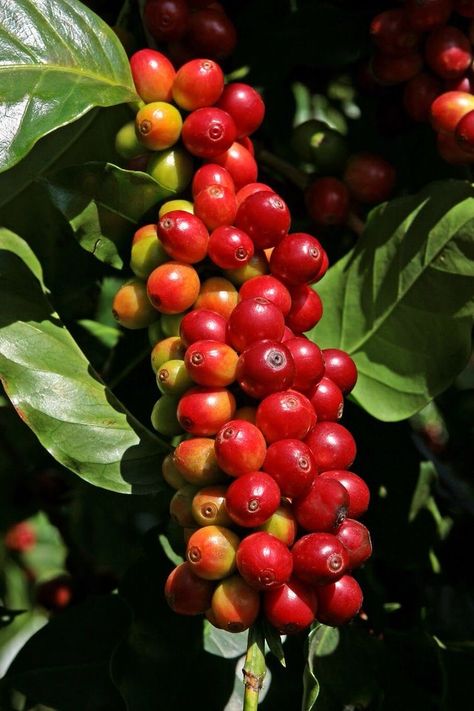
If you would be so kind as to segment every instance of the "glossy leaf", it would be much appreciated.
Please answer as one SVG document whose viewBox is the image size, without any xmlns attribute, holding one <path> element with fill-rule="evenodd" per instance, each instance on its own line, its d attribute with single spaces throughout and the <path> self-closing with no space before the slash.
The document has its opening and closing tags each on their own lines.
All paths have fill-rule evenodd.
<svg viewBox="0 0 474 711">
<path fill-rule="evenodd" d="M 317 623 L 311 630 L 308 636 L 307 647 L 307 661 L 303 675 L 303 698 L 302 711 L 312 711 L 315 707 L 320 691 L 320 684 L 315 672 L 315 658 L 325 656 L 331 654 L 336 650 L 339 643 L 339 631 L 335 628 L 325 626 Z"/>
<path fill-rule="evenodd" d="M 159 474 L 160 459 L 168 449 L 166 444 L 153 435 L 128 413 L 95 373 L 51 306 L 43 283 L 40 264 L 25 242 L 8 230 L 0 230 L 0 296 L 3 306 L 0 316 L 0 375 L 6 392 L 20 416 L 36 434 L 42 444 L 55 459 L 94 485 L 122 493 L 140 493 L 161 491 L 164 487 Z"/>
<path fill-rule="evenodd" d="M 2 139 L 0 143 L 0 170 L 6 170 L 19 161 L 42 136 L 81 117 L 94 106 L 109 106 L 137 99 L 127 57 L 118 38 L 108 25 L 81 3 L 75 0 L 0 0 L 0 80 L 1 84 L 0 113 L 2 120 Z"/>
<path fill-rule="evenodd" d="M 342 348 L 353 357 L 358 367 L 359 379 L 353 394 L 358 403 L 370 413 L 381 420 L 394 421 L 409 417 L 447 387 L 466 364 L 471 350 L 471 333 L 474 311 L 474 189 L 468 182 L 450 181 L 431 184 L 415 196 L 400 198 L 380 206 L 371 213 L 364 233 L 353 250 L 331 268 L 317 289 L 325 303 L 325 315 L 310 335 L 322 347 Z"/>
</svg>

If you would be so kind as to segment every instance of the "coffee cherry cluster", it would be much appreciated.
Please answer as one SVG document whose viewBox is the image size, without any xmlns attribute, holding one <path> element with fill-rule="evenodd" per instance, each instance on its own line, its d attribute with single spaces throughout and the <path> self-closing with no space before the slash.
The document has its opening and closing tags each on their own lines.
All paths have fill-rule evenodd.
<svg viewBox="0 0 474 711">
<path fill-rule="evenodd" d="M 286 202 L 267 185 L 259 182 L 248 136 L 263 121 L 264 103 L 255 90 L 245 84 L 224 84 L 221 70 L 212 60 L 195 60 L 178 70 L 170 89 L 177 104 L 190 111 L 181 128 L 184 150 L 205 161 L 194 173 L 191 188 L 193 201 L 173 200 L 161 205 L 157 223 L 139 228 L 132 239 L 131 267 L 137 277 L 120 289 L 113 302 L 114 316 L 127 328 L 149 327 L 153 344 L 151 362 L 160 394 L 151 414 L 153 428 L 166 437 L 181 436 L 178 445 L 163 463 L 163 477 L 176 491 L 170 505 L 170 515 L 183 529 L 187 559 L 170 574 L 164 591 L 172 610 L 185 615 L 205 614 L 212 624 L 229 631 L 244 631 L 261 613 L 282 633 L 298 632 L 316 620 L 333 625 L 343 624 L 356 615 L 362 604 L 362 590 L 350 573 L 371 555 L 369 530 L 357 520 L 367 509 L 370 494 L 364 481 L 350 470 L 357 451 L 352 434 L 340 423 L 345 395 L 355 386 L 358 371 L 349 355 L 337 349 L 322 350 L 303 334 L 319 323 L 323 303 L 312 286 L 323 277 L 328 267 L 327 255 L 316 236 L 290 231 L 291 215 Z M 131 61 L 135 82 L 145 94 L 134 56 Z M 143 119 L 138 112 L 138 133 Z"/>
<path fill-rule="evenodd" d="M 229 56 L 235 48 L 237 39 L 235 28 L 231 20 L 227 15 L 222 4 L 211 0 L 146 0 L 143 18 L 144 24 L 150 34 L 157 43 L 166 45 L 166 52 L 178 66 L 193 58 L 204 56 L 214 59 L 221 60 Z"/>
<path fill-rule="evenodd" d="M 388 85 L 405 84 L 403 96 L 404 107 L 411 119 L 417 122 L 430 122 L 437 135 L 438 152 L 445 161 L 455 164 L 466 164 L 474 161 L 474 79 L 472 71 L 474 32 L 474 0 L 406 0 L 401 7 L 385 10 L 373 18 L 370 29 L 372 39 L 376 47 L 371 66 L 374 79 L 381 84 Z"/>
</svg>

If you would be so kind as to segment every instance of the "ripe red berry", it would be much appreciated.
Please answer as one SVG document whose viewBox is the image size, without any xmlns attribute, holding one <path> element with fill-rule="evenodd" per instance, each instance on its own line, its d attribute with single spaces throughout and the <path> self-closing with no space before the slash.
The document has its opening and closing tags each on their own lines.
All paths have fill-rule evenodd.
<svg viewBox="0 0 474 711">
<path fill-rule="evenodd" d="M 130 67 L 137 92 L 145 103 L 160 101 L 170 102 L 172 96 L 172 87 L 176 73 L 172 64 L 165 55 L 152 49 L 141 49 L 133 54 L 130 59 Z"/>
<path fill-rule="evenodd" d="M 182 119 L 180 113 L 172 104 L 161 101 L 157 101 L 145 105 L 138 111 L 135 121 L 135 126 L 136 134 L 145 148 L 154 151 L 161 151 L 174 145 L 178 140 L 180 136 L 182 128 Z"/>
<path fill-rule="evenodd" d="M 275 304 L 285 317 L 291 308 L 291 297 L 288 290 L 279 280 L 272 276 L 268 275 L 263 275 L 254 277 L 246 281 L 240 288 L 239 295 L 242 300 L 262 297 Z"/>
<path fill-rule="evenodd" d="M 474 152 L 474 110 L 473 110 L 463 116 L 456 127 L 455 134 L 456 141 L 462 149 L 468 153 L 473 154 Z"/>
<path fill-rule="evenodd" d="M 417 52 L 413 52 L 398 56 L 388 55 L 381 52 L 377 52 L 372 59 L 371 66 L 372 72 L 378 83 L 385 85 L 394 85 L 401 84 L 409 80 L 418 74 L 423 69 L 423 58 L 421 54 Z"/>
<path fill-rule="evenodd" d="M 186 551 L 186 557 L 192 568 L 193 573 L 199 577 L 208 580 L 218 580 L 226 577 L 234 572 L 236 565 L 236 554 L 240 541 L 239 537 L 232 531 L 225 527 L 211 525 L 197 529 L 189 538 Z"/>
<path fill-rule="evenodd" d="M 283 500 L 279 507 L 270 518 L 259 527 L 259 530 L 275 536 L 287 546 L 293 545 L 296 537 L 298 526 L 292 510 L 291 504 Z"/>
<path fill-rule="evenodd" d="M 337 480 L 345 487 L 349 494 L 349 505 L 347 513 L 350 518 L 358 518 L 366 512 L 368 508 L 370 499 L 370 492 L 368 487 L 362 478 L 350 471 L 344 470 L 329 470 L 321 473 L 319 477 L 326 478 L 331 478 Z"/>
<path fill-rule="evenodd" d="M 303 392 L 307 392 L 313 389 L 321 380 L 325 371 L 324 359 L 321 351 L 318 346 L 307 338 L 302 336 L 296 337 L 294 336 L 284 341 L 292 356 L 295 367 L 295 377 L 292 388 Z"/>
<path fill-rule="evenodd" d="M 336 581 L 343 576 L 347 568 L 349 560 L 348 554 L 342 543 L 332 533 L 310 533 L 300 538 L 292 548 L 293 566 L 295 576 L 311 585 L 321 585 Z"/>
<path fill-rule="evenodd" d="M 318 225 L 327 226 L 336 226 L 343 225 L 346 221 L 349 212 L 350 200 L 348 189 L 342 181 L 333 177 L 323 177 L 314 181 L 307 189 L 305 195 L 305 202 L 309 215 Z"/>
<path fill-rule="evenodd" d="M 258 172 L 257 164 L 254 158 L 249 151 L 238 142 L 234 142 L 230 148 L 226 151 L 213 158 L 212 162 L 220 165 L 225 168 L 230 174 L 234 182 L 237 191 L 245 185 L 256 181 Z"/>
<path fill-rule="evenodd" d="M 317 422 L 313 429 L 306 438 L 305 441 L 309 446 L 313 452 L 319 470 L 324 471 L 338 469 L 348 469 L 355 459 L 356 453 L 356 445 L 353 437 L 349 431 L 341 425 L 335 422 Z"/>
<path fill-rule="evenodd" d="M 214 387 L 224 387 L 231 384 L 235 379 L 238 356 L 237 352 L 227 344 L 212 340 L 200 340 L 190 345 L 187 350 L 184 359 L 185 365 L 189 375 L 195 383 L 203 386 Z"/>
<path fill-rule="evenodd" d="M 210 606 L 214 588 L 214 584 L 210 581 L 197 577 L 192 571 L 191 565 L 186 561 L 177 566 L 170 574 L 167 579 L 165 586 L 165 597 L 168 604 L 175 613 L 186 615 L 195 615 L 204 613 Z"/>
<path fill-rule="evenodd" d="M 265 105 L 260 95 L 254 88 L 247 84 L 238 82 L 227 84 L 217 104 L 217 106 L 230 114 L 234 120 L 237 130 L 237 139 L 252 134 L 261 124 L 263 120 L 265 112 Z"/>
<path fill-rule="evenodd" d="M 245 537 L 241 542 L 237 552 L 237 567 L 241 575 L 250 586 L 257 590 L 267 590 L 279 587 L 289 580 L 292 572 L 293 565 L 292 556 L 289 550 L 280 540 L 265 532 L 257 532 Z"/>
<path fill-rule="evenodd" d="M 216 164 L 210 163 L 202 165 L 195 173 L 192 182 L 192 192 L 193 198 L 206 188 L 212 185 L 220 185 L 230 190 L 235 192 L 235 187 L 232 178 L 226 169 Z"/>
<path fill-rule="evenodd" d="M 399 8 L 393 8 L 380 13 L 373 18 L 370 27 L 370 34 L 372 40 L 382 53 L 393 55 L 400 55 L 414 50 L 417 46 L 420 39 L 419 35 L 410 24 L 405 9 Z"/>
<path fill-rule="evenodd" d="M 149 0 L 145 3 L 143 19 L 146 27 L 155 40 L 160 42 L 179 39 L 185 34 L 188 28 L 189 16 L 189 12 L 187 4 L 184 0 Z"/>
<path fill-rule="evenodd" d="M 180 323 L 179 329 L 181 342 L 187 347 L 193 343 L 200 340 L 212 340 L 224 343 L 226 339 L 226 319 L 220 314 L 209 309 L 195 308 L 184 316 Z M 181 357 L 180 355 L 169 357 Z"/>
<path fill-rule="evenodd" d="M 225 478 L 217 463 L 214 451 L 214 440 L 206 437 L 195 437 L 181 441 L 174 450 L 173 459 L 174 464 L 184 479 L 191 484 L 198 486 L 205 486 L 220 482 Z"/>
<path fill-rule="evenodd" d="M 237 207 L 235 195 L 234 191 L 220 185 L 212 185 L 205 188 L 197 194 L 194 200 L 194 212 L 204 223 L 209 230 L 214 230 L 222 226 L 227 226 L 232 224 L 236 215 Z"/>
<path fill-rule="evenodd" d="M 319 383 L 307 394 L 313 406 L 319 421 L 336 421 L 341 419 L 343 413 L 344 401 L 343 395 L 339 387 L 331 380 L 327 377 L 323 377 Z"/>
<path fill-rule="evenodd" d="M 236 575 L 221 581 L 217 586 L 213 595 L 211 607 L 214 620 L 217 626 L 229 632 L 242 632 L 253 624 L 257 618 L 260 607 L 260 596 L 258 592 L 247 584 L 240 576 Z"/>
<path fill-rule="evenodd" d="M 203 221 L 197 216 L 181 210 L 176 210 L 167 213 L 160 218 L 157 225 L 158 236 L 164 248 L 172 259 L 192 264 L 200 261 L 206 257 L 209 235 L 208 231 Z"/>
<path fill-rule="evenodd" d="M 218 313 L 227 319 L 238 302 L 238 292 L 231 282 L 221 277 L 212 277 L 203 282 L 197 299 L 193 308 L 202 308 L 211 310 Z"/>
<path fill-rule="evenodd" d="M 199 293 L 200 283 L 196 270 L 188 264 L 175 261 L 170 261 L 156 268 L 150 275 L 147 282 L 147 292 L 152 305 L 160 312 L 166 314 L 177 314 L 190 308 L 197 298 Z"/>
<path fill-rule="evenodd" d="M 311 625 L 314 620 L 317 608 L 317 598 L 316 591 L 296 578 L 293 578 L 279 588 L 265 592 L 263 598 L 263 607 L 266 618 L 276 628 L 280 634 L 292 634 L 297 633 Z"/>
<path fill-rule="evenodd" d="M 344 180 L 354 197 L 361 202 L 369 204 L 373 204 L 384 201 L 390 197 L 395 185 L 396 175 L 394 167 L 380 156 L 369 153 L 360 153 L 352 155 L 347 164 L 344 174 Z"/>
<path fill-rule="evenodd" d="M 228 422 L 217 432 L 215 440 L 215 452 L 217 461 L 222 470 L 231 476 L 238 477 L 250 471 L 256 471 L 262 467 L 266 454 L 266 442 L 259 428 L 250 422 L 239 419 L 235 419 Z"/>
<path fill-rule="evenodd" d="M 255 342 L 267 339 L 274 341 L 281 341 L 284 333 L 285 324 L 283 315 L 278 307 L 265 298 L 261 297 L 242 300 L 234 309 L 229 318 L 227 326 L 227 341 L 239 352 L 243 351 Z"/>
<path fill-rule="evenodd" d="M 347 549 L 349 557 L 349 568 L 353 569 L 362 565 L 372 554 L 372 545 L 369 531 L 363 524 L 356 520 L 346 518 L 337 531 L 336 536 L 343 544 Z"/>
<path fill-rule="evenodd" d="M 338 481 L 331 479 L 323 479 L 315 477 L 308 491 L 293 501 L 293 509 L 298 522 L 306 531 L 323 532 L 334 532 L 346 518 L 349 502 L 349 496 L 347 490 Z"/>
<path fill-rule="evenodd" d="M 223 59 L 229 56 L 234 51 L 237 41 L 237 37 L 234 25 L 224 12 L 215 9 L 207 7 L 192 14 L 189 23 L 189 32 L 187 38 L 195 52 L 218 59 Z"/>
<path fill-rule="evenodd" d="M 292 233 L 283 237 L 272 252 L 270 260 L 270 270 L 274 276 L 287 285 L 294 286 L 306 283 L 312 283 L 319 273 L 322 261 L 322 249 L 318 240 L 311 235 L 304 233 Z"/>
<path fill-rule="evenodd" d="M 295 334 L 300 334 L 313 328 L 320 320 L 323 314 L 323 307 L 322 302 L 318 294 L 308 284 L 301 284 L 290 289 L 292 301 L 292 305 L 290 310 L 286 317 L 286 323 Z"/>
<path fill-rule="evenodd" d="M 254 246 L 252 241 L 246 233 L 237 228 L 226 225 L 216 227 L 209 238 L 208 253 L 209 258 L 218 266 L 222 269 L 234 269 L 246 264 L 252 257 L 254 253 Z"/>
<path fill-rule="evenodd" d="M 416 30 L 420 32 L 429 32 L 445 24 L 449 18 L 452 10 L 452 0 L 407 0 L 405 4 L 410 25 Z"/>
<path fill-rule="evenodd" d="M 38 585 L 35 596 L 37 604 L 49 611 L 56 612 L 63 609 L 69 605 L 73 598 L 74 592 L 73 581 L 69 575 L 64 574 L 57 576 Z"/>
<path fill-rule="evenodd" d="M 449 26 L 445 26 L 436 30 L 428 37 L 425 48 L 425 55 L 428 66 L 439 76 L 444 79 L 451 79 L 461 76 L 468 68 L 472 61 L 471 47 L 468 39 L 462 31 L 454 27 Z"/>
<path fill-rule="evenodd" d="M 277 483 L 283 496 L 291 498 L 303 495 L 310 489 L 313 479 L 317 476 L 318 472 L 314 458 L 310 449 L 305 443 L 297 439 L 282 439 L 270 444 L 267 450 L 263 468 Z"/>
<path fill-rule="evenodd" d="M 474 96 L 464 92 L 454 91 L 449 91 L 441 94 L 433 103 L 431 107 L 431 123 L 435 131 L 452 134 L 455 130 L 457 125 L 463 116 L 474 109 Z"/>
<path fill-rule="evenodd" d="M 36 534 L 34 528 L 28 522 L 24 521 L 13 525 L 5 531 L 4 544 L 7 549 L 18 552 L 24 552 L 33 548 L 36 544 Z"/>
<path fill-rule="evenodd" d="M 209 159 L 229 149 L 235 140 L 236 130 L 233 120 L 227 112 L 215 107 L 205 107 L 196 110 L 189 114 L 183 123 L 182 132 L 182 139 L 185 146 L 190 153 L 201 158 Z"/>
<path fill-rule="evenodd" d="M 256 182 L 252 182 L 245 185 L 239 189 L 236 196 L 237 200 L 238 206 L 248 197 L 253 194 L 261 191 L 274 193 L 273 189 L 267 185 L 263 183 Z"/>
<path fill-rule="evenodd" d="M 429 121 L 431 105 L 441 92 L 440 82 L 432 75 L 425 72 L 421 72 L 407 83 L 404 89 L 403 100 L 405 109 L 410 117 L 415 121 L 420 122 Z"/>
<path fill-rule="evenodd" d="M 454 134 L 440 133 L 437 136 L 437 150 L 442 159 L 451 164 L 456 165 L 465 165 L 474 162 L 474 154 L 466 151 L 459 145 Z"/>
<path fill-rule="evenodd" d="M 304 439 L 317 422 L 313 407 L 307 398 L 296 390 L 286 390 L 271 394 L 264 398 L 257 408 L 256 424 L 262 432 L 267 442 L 271 443 L 281 439 Z"/>
<path fill-rule="evenodd" d="M 236 378 L 242 390 L 248 395 L 257 399 L 261 399 L 272 393 L 283 390 L 291 386 L 294 376 L 294 365 L 289 351 L 283 344 L 270 340 L 262 340 L 252 344 L 242 352 L 238 361 Z"/>
<path fill-rule="evenodd" d="M 178 71 L 173 84 L 172 91 L 173 98 L 177 105 L 186 110 L 191 111 L 214 104 L 220 96 L 224 87 L 224 76 L 222 70 L 218 64 L 210 59 L 195 59 L 184 64 Z"/>
<path fill-rule="evenodd" d="M 321 623 L 332 626 L 340 626 L 350 621 L 359 611 L 362 605 L 363 599 L 362 592 L 359 585 L 355 579 L 349 575 L 345 575 L 335 582 L 323 585 L 317 588 L 318 605 L 317 612 L 317 618 Z"/>
<path fill-rule="evenodd" d="M 473 0 L 454 0 L 454 10 L 459 14 L 464 17 L 470 18 L 474 18 L 474 4 Z"/>
<path fill-rule="evenodd" d="M 196 387 L 189 390 L 181 397 L 177 410 L 177 418 L 184 430 L 198 436 L 214 436 L 222 426 L 233 417 L 236 406 L 234 396 L 226 388 L 218 387 Z"/>
<path fill-rule="evenodd" d="M 280 504 L 280 490 L 275 480 L 268 474 L 263 471 L 246 472 L 234 480 L 227 490 L 226 499 L 227 512 L 236 524 L 243 527 L 255 528 L 261 525 L 276 511 Z"/>
<path fill-rule="evenodd" d="M 343 394 L 348 394 L 355 386 L 357 379 L 357 369 L 353 360 L 345 351 L 333 348 L 331 349 L 323 349 L 322 353 L 325 365 L 325 376 L 329 378 L 339 387 Z"/>
<path fill-rule="evenodd" d="M 257 249 L 263 249 L 277 245 L 288 231 L 290 224 L 290 212 L 285 202 L 277 194 L 259 191 L 246 198 L 239 206 L 234 224 L 248 234 Z"/>
</svg>

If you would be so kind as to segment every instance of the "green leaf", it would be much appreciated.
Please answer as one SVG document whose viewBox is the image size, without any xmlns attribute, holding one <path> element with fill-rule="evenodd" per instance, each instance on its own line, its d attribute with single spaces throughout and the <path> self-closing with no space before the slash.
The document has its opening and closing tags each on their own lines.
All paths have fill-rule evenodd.
<svg viewBox="0 0 474 711">
<path fill-rule="evenodd" d="M 141 217 L 160 200 L 170 195 L 170 191 L 164 188 L 150 176 L 143 172 L 129 171 L 108 163 L 93 162 L 82 165 L 65 168 L 44 181 L 51 200 L 69 222 L 80 245 L 100 260 L 117 268 L 121 268 L 125 258 L 129 258 L 131 236 L 134 227 Z"/>
<path fill-rule="evenodd" d="M 49 303 L 39 263 L 27 244 L 16 235 L 6 230 L 0 230 L 0 298 L 3 305 L 0 315 L 0 375 L 6 392 L 20 416 L 36 434 L 42 444 L 55 459 L 94 485 L 122 493 L 142 493 L 162 491 L 164 486 L 159 475 L 160 460 L 169 447 L 153 435 L 128 413 L 95 373 Z"/>
<path fill-rule="evenodd" d="M 422 508 L 427 507 L 430 499 L 432 498 L 432 490 L 434 482 L 437 480 L 437 473 L 433 463 L 429 461 L 422 461 L 420 464 L 420 471 L 418 481 L 412 499 L 408 516 L 409 522 L 412 522 L 416 517 Z"/>
<path fill-rule="evenodd" d="M 116 327 L 110 326 L 88 319 L 81 319 L 77 323 L 101 344 L 108 349 L 114 349 L 123 333 Z"/>
<path fill-rule="evenodd" d="M 400 420 L 411 416 L 447 387 L 468 361 L 471 350 L 471 333 L 474 311 L 474 189 L 468 182 L 446 181 L 431 184 L 414 196 L 397 199 L 378 207 L 371 213 L 366 229 L 354 249 L 332 267 L 318 288 L 326 309 L 323 319 L 309 335 L 322 347 L 342 348 L 353 357 L 359 370 L 359 379 L 353 394 L 358 403 L 372 415 L 384 421 Z"/>
<path fill-rule="evenodd" d="M 281 636 L 277 630 L 264 617 L 263 626 L 265 638 L 271 653 L 272 653 L 283 667 L 286 667 L 285 656 L 281 639 Z"/>
<path fill-rule="evenodd" d="M 228 659 L 239 657 L 245 654 L 247 646 L 248 631 L 232 633 L 219 629 L 212 625 L 206 620 L 204 620 L 203 637 L 204 647 L 205 651 L 216 656 Z"/>
<path fill-rule="evenodd" d="M 0 113 L 3 117 L 2 129 L 3 139 L 0 145 L 0 170 L 6 170 L 19 161 L 42 136 L 79 118 L 95 106 L 110 106 L 137 99 L 127 57 L 119 39 L 106 23 L 81 3 L 76 0 L 0 0 Z"/>
</svg>

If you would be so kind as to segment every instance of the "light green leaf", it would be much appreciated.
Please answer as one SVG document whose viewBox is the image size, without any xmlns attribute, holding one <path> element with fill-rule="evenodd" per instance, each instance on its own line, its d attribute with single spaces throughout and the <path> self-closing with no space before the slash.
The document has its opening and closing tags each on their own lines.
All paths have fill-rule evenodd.
<svg viewBox="0 0 474 711">
<path fill-rule="evenodd" d="M 122 493 L 144 493 L 161 491 L 164 487 L 159 473 L 162 456 L 169 450 L 168 445 L 152 434 L 127 412 L 96 374 L 50 305 L 38 261 L 25 242 L 8 230 L 0 230 L 0 298 L 3 305 L 0 315 L 0 376 L 6 392 L 20 416 L 36 434 L 42 444 L 56 460 L 96 486 Z"/>
<path fill-rule="evenodd" d="M 446 181 L 431 184 L 415 196 L 397 199 L 376 208 L 371 214 L 365 231 L 354 249 L 331 268 L 318 289 L 325 306 L 325 315 L 310 335 L 321 347 L 341 348 L 353 356 L 359 371 L 359 379 L 353 394 L 358 403 L 372 415 L 384 421 L 400 420 L 411 416 L 447 387 L 466 364 L 471 350 L 471 333 L 474 311 L 474 189 L 468 182 Z"/>
<path fill-rule="evenodd" d="M 5 170 L 17 163 L 42 136 L 79 118 L 95 106 L 109 106 L 137 99 L 127 57 L 118 38 L 108 25 L 78 0 L 0 0 L 0 120 L 2 128 L 2 139 L 0 143 L 0 170 Z"/>
</svg>

